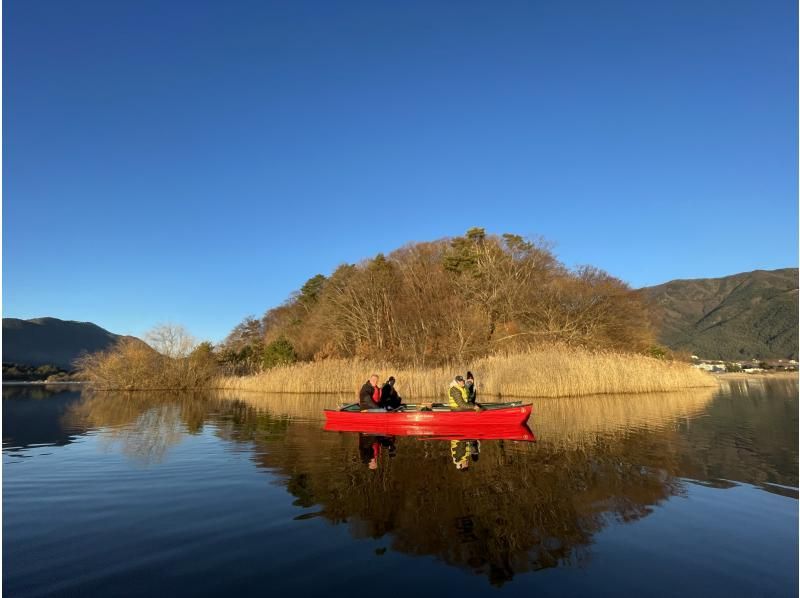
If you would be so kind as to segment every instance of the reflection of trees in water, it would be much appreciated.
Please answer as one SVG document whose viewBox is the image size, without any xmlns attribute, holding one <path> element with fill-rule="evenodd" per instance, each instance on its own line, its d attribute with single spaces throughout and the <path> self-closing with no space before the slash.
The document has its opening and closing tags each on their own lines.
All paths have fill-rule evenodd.
<svg viewBox="0 0 800 598">
<path fill-rule="evenodd" d="M 282 438 L 258 440 L 260 433 L 239 435 L 239 439 L 257 444 L 256 463 L 286 476 L 286 487 L 297 499 L 297 506 L 322 505 L 321 514 L 333 522 L 346 523 L 355 537 L 390 537 L 393 549 L 410 554 L 433 555 L 453 565 L 468 568 L 499 584 L 512 578 L 517 573 L 562 565 L 578 565 L 585 561 L 592 536 L 608 524 L 609 516 L 621 521 L 633 521 L 649 513 L 653 505 L 682 490 L 673 477 L 676 466 L 673 451 L 666 450 L 670 437 L 641 433 L 574 449 L 496 442 L 481 442 L 481 460 L 465 471 L 454 468 L 450 442 L 396 438 L 396 457 L 390 460 L 385 453 L 375 471 L 362 462 L 358 434 L 321 434 L 315 425 L 299 424 L 290 426 Z M 639 455 L 665 455 L 642 467 Z"/>
<path fill-rule="evenodd" d="M 194 434 L 201 432 L 209 410 L 208 398 L 200 393 L 109 392 L 95 393 L 87 392 L 80 402 L 71 406 L 64 418 L 65 425 L 80 425 L 104 429 L 100 441 L 109 450 L 119 444 L 122 453 L 144 464 L 158 463 L 162 461 L 170 447 L 179 443 L 185 433 Z"/>
<path fill-rule="evenodd" d="M 79 391 L 82 385 L 70 384 L 50 384 L 46 385 L 32 384 L 14 384 L 10 385 L 3 385 L 2 390 L 2 399 L 33 399 L 37 400 L 50 398 L 68 391 Z"/>
<path fill-rule="evenodd" d="M 119 444 L 123 453 L 144 464 L 158 463 L 163 460 L 169 448 L 180 441 L 184 432 L 181 409 L 174 404 L 157 406 L 147 409 L 130 424 L 113 430 L 102 438 L 110 449 L 113 445 Z"/>
<path fill-rule="evenodd" d="M 798 384 L 796 379 L 762 378 L 724 380 L 723 390 L 707 409 L 708 417 L 687 421 L 681 425 L 681 451 L 684 456 L 683 468 L 687 477 L 720 483 L 724 480 L 745 481 L 752 484 L 780 484 L 796 488 L 798 484 Z M 776 490 L 765 485 L 769 491 Z"/>
<path fill-rule="evenodd" d="M 448 563 L 473 570 L 498 584 L 511 579 L 515 573 L 563 565 L 579 565 L 587 559 L 592 537 L 612 520 L 633 521 L 649 514 L 655 504 L 684 490 L 675 477 L 679 472 L 676 420 L 690 419 L 708 405 L 714 392 L 704 390 L 694 393 L 537 401 L 533 419 L 534 430 L 546 439 L 537 445 L 496 442 L 481 443 L 480 461 L 460 470 L 453 467 L 454 448 L 450 443 L 398 437 L 396 459 L 381 458 L 374 470 L 364 463 L 363 435 L 320 433 L 317 424 L 307 424 L 329 399 L 313 397 L 303 402 L 257 395 L 238 395 L 259 411 L 250 411 L 238 403 L 235 430 L 226 431 L 225 437 L 256 444 L 256 462 L 285 476 L 287 489 L 296 497 L 296 506 L 322 505 L 321 514 L 335 523 L 346 523 L 355 537 L 390 537 L 393 549 L 410 554 L 433 555 Z M 285 434 L 274 434 L 282 424 Z M 456 442 L 455 457 L 461 447 Z"/>
<path fill-rule="evenodd" d="M 388 458 L 389 446 L 382 446 L 375 470 L 362 461 L 358 435 L 320 431 L 320 409 L 337 401 L 316 396 L 299 406 L 297 397 L 272 402 L 266 398 L 238 400 L 225 400 L 181 393 L 104 393 L 87 396 L 70 409 L 68 417 L 92 427 L 99 427 L 128 454 L 146 463 L 157 462 L 186 433 L 198 433 L 206 420 L 212 422 L 219 438 L 251 446 L 255 463 L 280 475 L 298 507 L 319 507 L 319 514 L 332 522 L 346 524 L 355 537 L 387 538 L 396 551 L 418 555 L 431 555 L 453 565 L 477 572 L 497 585 L 509 580 L 517 573 L 558 566 L 579 566 L 588 559 L 593 536 L 614 520 L 627 523 L 644 517 L 661 501 L 685 491 L 678 476 L 707 479 L 710 474 L 762 475 L 766 466 L 757 451 L 750 451 L 750 461 L 736 457 L 736 465 L 718 457 L 720 434 L 726 437 L 725 422 L 731 422 L 730 443 L 746 453 L 750 436 L 734 430 L 746 417 L 757 436 L 768 433 L 787 408 L 796 416 L 797 402 L 770 401 L 763 405 L 754 395 L 712 399 L 708 392 L 685 396 L 607 397 L 538 402 L 532 423 L 539 443 L 481 442 L 480 459 L 464 471 L 454 468 L 451 442 L 396 438 L 396 457 Z M 793 445 L 779 434 L 775 446 L 796 446 L 796 431 Z M 693 418 L 704 409 L 716 413 L 714 418 Z"/>
<path fill-rule="evenodd" d="M 87 432 L 87 428 L 81 425 L 75 426 L 64 425 L 63 416 L 71 406 L 80 400 L 80 389 L 75 386 L 44 387 L 18 386 L 3 386 L 3 452 L 23 451 L 34 445 L 64 446 L 73 442 L 75 438 Z"/>
</svg>

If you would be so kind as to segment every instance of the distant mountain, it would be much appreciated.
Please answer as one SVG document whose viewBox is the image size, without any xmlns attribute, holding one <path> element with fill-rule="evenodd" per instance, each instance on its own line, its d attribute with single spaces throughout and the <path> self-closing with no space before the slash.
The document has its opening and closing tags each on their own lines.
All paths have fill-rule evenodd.
<svg viewBox="0 0 800 598">
<path fill-rule="evenodd" d="M 776 358 L 783 359 L 798 359 L 798 268 L 788 268 L 769 271 L 758 270 L 720 278 L 671 281 L 660 285 L 641 289 L 656 307 L 660 341 L 672 349 L 689 351 L 703 358 L 718 359 Z"/>
<path fill-rule="evenodd" d="M 89 322 L 66 321 L 54 318 L 45 317 L 28 320 L 12 318 L 3 318 L 2 325 L 3 334 L 2 341 L 2 362 L 37 366 L 51 364 L 67 370 L 73 369 L 73 361 L 83 353 L 89 353 L 107 349 L 122 337 Z"/>
</svg>

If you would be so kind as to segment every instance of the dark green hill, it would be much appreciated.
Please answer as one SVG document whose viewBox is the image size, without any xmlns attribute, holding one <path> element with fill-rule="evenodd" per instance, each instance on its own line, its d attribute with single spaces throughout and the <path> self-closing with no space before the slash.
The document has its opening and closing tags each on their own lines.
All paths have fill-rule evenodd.
<svg viewBox="0 0 800 598">
<path fill-rule="evenodd" d="M 12 318 L 3 318 L 2 359 L 4 363 L 24 364 L 29 366 L 52 365 L 68 370 L 72 369 L 73 361 L 83 353 L 89 353 L 107 349 L 121 337 L 89 322 L 67 321 L 46 317 L 27 320 Z"/>
<path fill-rule="evenodd" d="M 642 289 L 654 304 L 662 343 L 672 349 L 689 351 L 703 358 L 714 359 L 776 358 L 798 359 L 798 268 L 788 268 L 770 271 L 757 270 L 721 278 L 670 281 L 664 284 Z"/>
</svg>

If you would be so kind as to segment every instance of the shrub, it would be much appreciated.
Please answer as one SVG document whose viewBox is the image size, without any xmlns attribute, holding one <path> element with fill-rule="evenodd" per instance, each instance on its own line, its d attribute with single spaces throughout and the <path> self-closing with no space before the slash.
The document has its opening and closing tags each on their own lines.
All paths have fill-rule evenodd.
<svg viewBox="0 0 800 598">
<path fill-rule="evenodd" d="M 669 356 L 669 350 L 664 347 L 657 345 L 651 346 L 644 352 L 647 356 L 658 359 L 667 359 Z"/>
<path fill-rule="evenodd" d="M 263 364 L 266 369 L 272 368 L 281 365 L 287 365 L 295 362 L 297 358 L 295 351 L 292 345 L 289 341 L 282 337 L 267 345 L 264 351 L 263 360 Z"/>
<path fill-rule="evenodd" d="M 194 389 L 208 386 L 211 380 L 218 375 L 218 367 L 210 343 L 201 343 L 189 351 L 194 343 L 181 327 L 172 327 L 167 335 L 169 354 L 160 353 L 138 339 L 122 338 L 108 350 L 84 356 L 77 361 L 79 379 L 89 381 L 93 387 L 100 390 L 147 390 Z M 164 338 L 165 329 L 170 327 L 159 326 L 158 333 Z"/>
</svg>

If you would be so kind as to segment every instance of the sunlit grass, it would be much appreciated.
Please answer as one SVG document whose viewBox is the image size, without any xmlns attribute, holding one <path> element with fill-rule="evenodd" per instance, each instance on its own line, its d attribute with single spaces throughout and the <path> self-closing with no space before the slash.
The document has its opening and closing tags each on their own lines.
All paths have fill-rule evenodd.
<svg viewBox="0 0 800 598">
<path fill-rule="evenodd" d="M 221 389 L 284 393 L 350 393 L 353 397 L 370 374 L 377 373 L 382 381 L 392 375 L 396 377 L 398 392 L 407 399 L 444 397 L 452 377 L 469 369 L 475 374 L 480 397 L 560 397 L 605 394 L 663 392 L 696 387 L 715 387 L 718 383 L 713 377 L 683 363 L 656 359 L 640 355 L 590 351 L 571 348 L 553 347 L 518 354 L 488 357 L 454 368 L 424 368 L 395 367 L 390 364 L 361 360 L 328 360 L 277 367 L 259 374 L 243 377 L 228 377 L 217 379 L 215 386 Z"/>
</svg>

